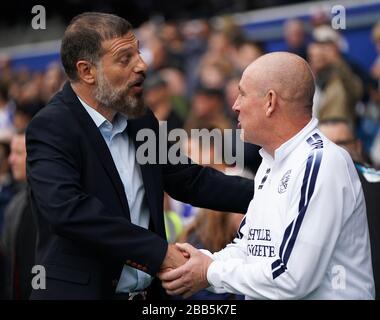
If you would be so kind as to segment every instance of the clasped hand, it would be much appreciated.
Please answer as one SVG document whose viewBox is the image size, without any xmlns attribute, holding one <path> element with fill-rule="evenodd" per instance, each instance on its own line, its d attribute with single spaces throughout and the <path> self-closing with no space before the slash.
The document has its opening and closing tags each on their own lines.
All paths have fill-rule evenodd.
<svg viewBox="0 0 380 320">
<path fill-rule="evenodd" d="M 179 244 L 173 245 L 169 245 L 168 251 L 171 250 L 172 252 L 166 254 L 173 254 L 171 259 L 172 265 L 170 266 L 164 263 L 158 275 L 168 295 L 181 295 L 185 298 L 192 296 L 195 293 L 209 286 L 207 278 L 207 271 L 209 266 L 213 260 L 208 256 L 204 254 L 189 244 L 185 243 Z M 180 252 L 182 257 L 178 256 Z"/>
</svg>

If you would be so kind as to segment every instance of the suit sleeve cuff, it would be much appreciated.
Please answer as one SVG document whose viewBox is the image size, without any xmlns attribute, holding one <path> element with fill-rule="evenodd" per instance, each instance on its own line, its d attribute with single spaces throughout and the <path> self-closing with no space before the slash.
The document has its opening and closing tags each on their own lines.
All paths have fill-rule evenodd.
<svg viewBox="0 0 380 320">
<path fill-rule="evenodd" d="M 162 264 L 164 260 L 168 249 L 168 245 L 167 241 L 159 237 L 157 237 L 155 245 L 155 253 L 152 258 L 151 263 L 148 268 L 147 273 L 154 277 L 160 270 Z"/>
</svg>

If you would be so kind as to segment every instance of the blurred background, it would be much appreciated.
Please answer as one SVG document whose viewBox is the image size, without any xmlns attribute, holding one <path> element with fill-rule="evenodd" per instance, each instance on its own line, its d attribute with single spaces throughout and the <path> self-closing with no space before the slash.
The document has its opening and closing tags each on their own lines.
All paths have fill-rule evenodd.
<svg viewBox="0 0 380 320">
<path fill-rule="evenodd" d="M 291 51 L 300 55 L 308 60 L 317 76 L 318 90 L 315 103 L 315 115 L 323 119 L 327 117 L 343 117 L 352 122 L 369 158 L 376 166 L 380 165 L 380 155 L 372 150 L 376 145 L 379 111 L 378 80 L 380 76 L 380 61 L 376 47 L 380 50 L 380 27 L 375 28 L 380 13 L 380 1 L 374 0 L 318 1 L 272 0 L 255 1 L 239 0 L 205 0 L 163 1 L 143 0 L 113 1 L 65 0 L 53 5 L 47 1 L 31 2 L 15 0 L 4 3 L 0 15 L 0 139 L 9 139 L 12 129 L 25 126 L 28 115 L 33 115 L 60 87 L 65 80 L 59 57 L 60 40 L 67 25 L 74 16 L 85 11 L 99 11 L 117 14 L 132 22 L 141 43 L 142 55 L 150 67 L 146 93 L 147 102 L 160 118 L 170 118 L 169 129 L 180 126 L 188 129 L 196 125 L 204 127 L 234 127 L 234 118 L 230 110 L 237 93 L 237 84 L 243 69 L 252 61 L 263 53 L 284 50 Z M 45 29 L 33 29 L 31 20 L 37 15 L 31 11 L 35 4 L 44 6 L 46 13 Z M 345 29 L 332 29 L 332 19 L 336 16 L 335 5 L 342 5 L 345 10 Z M 254 170 L 258 163 L 252 160 L 248 165 Z M 171 107 L 163 107 L 165 98 Z M 10 110 L 8 116 L 4 110 Z M 203 119 L 206 123 L 198 123 Z M 9 109 L 3 107 L 9 104 Z"/>
<path fill-rule="evenodd" d="M 63 0 L 59 2 L 11 0 L 3 3 L 0 13 L 0 235 L 3 228 L 3 244 L 7 230 L 3 223 L 7 208 L 12 212 L 12 201 L 25 183 L 25 141 L 21 134 L 30 120 L 62 86 L 66 79 L 59 58 L 60 40 L 67 25 L 74 16 L 85 11 L 97 11 L 118 14 L 132 23 L 140 43 L 142 55 L 149 67 L 145 87 L 145 101 L 159 119 L 168 121 L 168 129 L 183 128 L 188 131 L 198 128 L 236 129 L 236 118 L 231 109 L 238 93 L 237 85 L 245 67 L 264 53 L 276 51 L 290 51 L 307 59 L 316 77 L 317 88 L 314 104 L 314 115 L 321 121 L 345 121 L 353 134 L 338 141 L 342 146 L 357 145 L 361 163 L 374 169 L 380 169 L 380 0 L 311 1 L 263 0 L 259 1 L 239 0 L 184 0 L 180 1 L 126 0 L 95 1 L 85 0 Z M 231 240 L 241 219 L 228 218 L 225 214 L 218 215 L 177 202 L 167 197 L 165 201 L 165 208 L 168 238 L 172 242 L 179 238 L 198 246 L 218 250 Z M 257 146 L 246 144 L 244 175 L 253 177 L 261 161 Z M 32 13 L 33 5 L 42 5 L 46 11 L 46 29 L 34 29 L 31 22 L 37 13 Z M 28 289 L 19 286 L 12 298 L 22 298 L 27 296 Z M 189 139 L 184 147 L 184 151 L 197 149 L 196 141 Z M 23 235 L 29 234 L 30 239 L 35 239 L 35 232 L 26 226 Z M 223 171 L 234 170 L 223 164 L 214 167 Z M 24 264 L 31 263 L 32 258 L 25 258 Z M 218 156 L 210 149 L 211 157 Z M 207 292 L 199 297 L 207 299 Z"/>
</svg>

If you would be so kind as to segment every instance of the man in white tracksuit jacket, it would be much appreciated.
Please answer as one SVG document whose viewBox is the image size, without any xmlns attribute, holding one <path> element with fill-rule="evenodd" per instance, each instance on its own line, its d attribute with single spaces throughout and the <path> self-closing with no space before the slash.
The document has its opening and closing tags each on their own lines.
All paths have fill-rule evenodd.
<svg viewBox="0 0 380 320">
<path fill-rule="evenodd" d="M 235 238 L 225 249 L 213 254 L 205 250 L 199 251 L 187 244 L 178 244 L 190 257 L 187 263 L 177 269 L 159 275 L 168 294 L 181 294 L 186 297 L 205 287 L 217 292 L 229 292 L 246 295 L 246 299 L 374 299 L 374 285 L 366 211 L 362 188 L 353 163 L 347 152 L 324 137 L 317 128 L 318 121 L 312 117 L 312 102 L 314 91 L 314 78 L 306 62 L 294 54 L 279 52 L 262 56 L 244 70 L 239 86 L 240 94 L 232 108 L 239 114 L 239 123 L 244 131 L 244 140 L 263 146 L 260 152 L 263 160 L 255 178 L 255 193 Z"/>
</svg>

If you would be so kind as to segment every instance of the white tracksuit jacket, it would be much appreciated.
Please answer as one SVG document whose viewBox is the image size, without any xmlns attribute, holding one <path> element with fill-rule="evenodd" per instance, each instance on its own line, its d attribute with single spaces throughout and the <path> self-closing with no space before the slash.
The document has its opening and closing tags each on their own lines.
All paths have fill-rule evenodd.
<svg viewBox="0 0 380 320">
<path fill-rule="evenodd" d="M 304 129 L 277 149 L 273 158 L 262 149 L 260 153 L 263 160 L 255 178 L 255 194 L 242 221 L 236 237 L 225 249 L 213 254 L 203 251 L 214 259 L 207 272 L 208 281 L 212 285 L 209 289 L 216 292 L 231 292 L 245 295 L 247 299 L 374 299 L 374 285 L 365 202 L 360 182 L 352 160 L 347 152 L 330 141 L 318 131 L 316 119 L 312 119 Z"/>
</svg>

